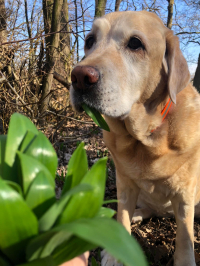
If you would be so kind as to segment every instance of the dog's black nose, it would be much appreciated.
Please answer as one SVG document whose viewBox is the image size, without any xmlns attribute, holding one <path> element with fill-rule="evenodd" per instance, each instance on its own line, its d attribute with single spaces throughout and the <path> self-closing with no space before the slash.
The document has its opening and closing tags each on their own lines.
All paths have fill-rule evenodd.
<svg viewBox="0 0 200 266">
<path fill-rule="evenodd" d="M 78 66 L 74 68 L 71 74 L 71 79 L 74 89 L 81 89 L 83 90 L 94 85 L 98 82 L 99 78 L 100 75 L 98 70 L 93 67 L 89 66 Z"/>
</svg>

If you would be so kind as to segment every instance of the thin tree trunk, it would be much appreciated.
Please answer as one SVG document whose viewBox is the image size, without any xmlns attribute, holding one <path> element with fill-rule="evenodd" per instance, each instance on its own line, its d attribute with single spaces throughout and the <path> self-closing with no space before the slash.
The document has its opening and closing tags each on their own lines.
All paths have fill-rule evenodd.
<svg viewBox="0 0 200 266">
<path fill-rule="evenodd" d="M 50 38 L 48 38 L 49 44 L 47 53 L 47 63 L 46 74 L 44 77 L 42 87 L 42 93 L 40 109 L 40 114 L 42 114 L 47 110 L 49 102 L 49 95 L 51 88 L 53 79 L 54 67 L 55 65 L 58 52 L 57 52 L 59 44 L 59 33 L 55 33 L 57 34 L 50 35 Z M 63 0 L 54 0 L 53 10 L 52 15 L 51 32 L 56 32 L 60 30 L 60 23 L 61 11 L 63 3 Z"/>
<path fill-rule="evenodd" d="M 77 43 L 76 41 L 77 45 L 76 43 L 77 47 L 77 62 L 79 62 L 79 47 L 78 32 L 78 22 L 77 18 L 78 20 L 78 15 L 77 4 L 76 0 L 74 1 L 75 9 L 75 14 L 76 28 L 76 35 Z"/>
<path fill-rule="evenodd" d="M 120 4 L 122 0 L 116 0 L 115 5 L 115 11 L 119 11 Z"/>
<path fill-rule="evenodd" d="M 196 69 L 194 78 L 193 83 L 194 87 L 196 87 L 196 88 L 200 94 L 200 53 L 198 59 L 198 64 Z"/>
<path fill-rule="evenodd" d="M 105 15 L 105 9 L 107 0 L 95 0 L 95 19 L 96 17 L 100 17 L 104 15 Z"/>
<path fill-rule="evenodd" d="M 6 23 L 6 17 L 5 2 L 4 0 L 0 0 L 0 43 L 3 43 L 7 41 Z"/>
<path fill-rule="evenodd" d="M 168 17 L 167 22 L 167 26 L 170 30 L 172 27 L 173 14 L 173 10 L 174 0 L 167 0 L 168 2 Z"/>
<path fill-rule="evenodd" d="M 67 59 L 70 52 L 70 30 L 68 20 L 69 22 L 68 6 L 68 2 L 67 0 L 63 0 L 63 7 L 61 13 L 62 13 L 61 20 L 61 30 L 66 32 L 62 33 L 61 31 L 60 36 L 60 53 L 61 63 L 61 67 L 67 71 L 69 67 L 69 64 Z"/>
<path fill-rule="evenodd" d="M 45 34 L 46 34 L 50 33 L 51 29 L 52 18 L 53 6 L 54 0 L 43 0 L 43 14 L 44 24 L 44 28 Z M 48 46 L 50 42 L 51 38 L 52 37 L 47 35 L 45 38 L 46 47 L 48 50 Z"/>
<path fill-rule="evenodd" d="M 83 29 L 83 33 L 85 39 L 85 21 L 84 10 L 82 0 L 80 2 L 81 5 L 82 15 Z"/>
</svg>

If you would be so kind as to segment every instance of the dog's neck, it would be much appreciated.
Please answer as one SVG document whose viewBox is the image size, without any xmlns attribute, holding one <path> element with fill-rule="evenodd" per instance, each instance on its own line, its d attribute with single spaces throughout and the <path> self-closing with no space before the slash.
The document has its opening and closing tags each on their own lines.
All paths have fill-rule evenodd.
<svg viewBox="0 0 200 266">
<path fill-rule="evenodd" d="M 115 134 L 126 136 L 129 138 L 132 137 L 132 139 L 136 141 L 140 141 L 143 145 L 151 149 L 158 146 L 158 142 L 162 143 L 167 141 L 168 121 L 168 117 L 172 111 L 173 107 L 170 110 L 167 116 L 163 122 L 162 112 L 168 101 L 169 97 L 168 95 L 157 107 L 153 113 L 148 111 L 144 103 L 135 103 L 132 108 L 128 116 L 123 120 L 115 118 L 105 117 L 111 130 L 111 132 L 115 132 Z"/>
</svg>

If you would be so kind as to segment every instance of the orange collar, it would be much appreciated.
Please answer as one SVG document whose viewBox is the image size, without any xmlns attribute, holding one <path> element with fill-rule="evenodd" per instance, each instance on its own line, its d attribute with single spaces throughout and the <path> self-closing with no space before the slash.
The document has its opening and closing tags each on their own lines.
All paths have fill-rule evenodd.
<svg viewBox="0 0 200 266">
<path fill-rule="evenodd" d="M 162 122 L 163 122 L 169 111 L 171 107 L 172 103 L 171 99 L 169 98 L 168 102 L 166 104 L 161 113 L 162 118 Z M 152 133 L 157 129 L 153 129 L 152 131 L 151 129 L 151 133 Z"/>
</svg>

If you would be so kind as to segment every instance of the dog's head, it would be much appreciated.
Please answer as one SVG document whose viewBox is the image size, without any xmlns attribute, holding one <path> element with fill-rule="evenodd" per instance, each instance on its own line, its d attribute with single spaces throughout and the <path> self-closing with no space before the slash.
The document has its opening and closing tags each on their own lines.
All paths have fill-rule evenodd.
<svg viewBox="0 0 200 266">
<path fill-rule="evenodd" d="M 85 40 L 85 59 L 78 64 L 73 70 L 71 76 L 72 81 L 71 94 L 71 100 L 75 109 L 79 110 L 82 102 L 98 110 L 105 115 L 113 117 L 122 117 L 127 115 L 130 111 L 133 104 L 137 102 L 142 102 L 152 109 L 169 94 L 172 101 L 176 104 L 176 96 L 178 92 L 185 88 L 189 81 L 190 77 L 186 61 L 180 51 L 178 37 L 174 36 L 173 32 L 164 26 L 161 20 L 155 14 L 144 11 L 136 12 L 128 11 L 111 13 L 95 20 L 92 28 Z"/>
</svg>

